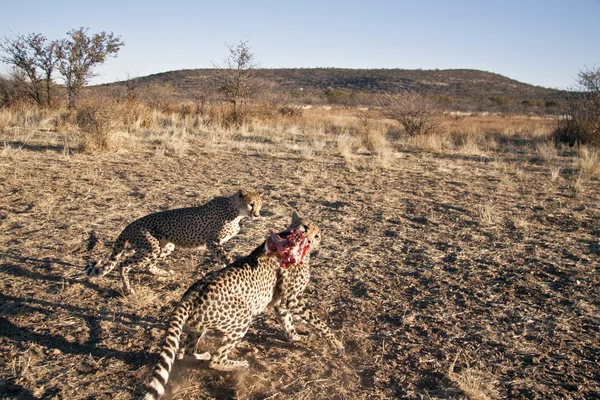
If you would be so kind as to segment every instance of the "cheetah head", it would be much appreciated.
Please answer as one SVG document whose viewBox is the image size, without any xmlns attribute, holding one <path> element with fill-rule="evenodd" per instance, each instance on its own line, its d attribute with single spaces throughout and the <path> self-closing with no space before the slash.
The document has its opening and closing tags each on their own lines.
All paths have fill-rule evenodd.
<svg viewBox="0 0 600 400">
<path fill-rule="evenodd" d="M 262 206 L 262 199 L 260 194 L 252 190 L 239 189 L 237 194 L 240 201 L 240 214 L 253 217 L 260 217 L 260 210 Z"/>
<path fill-rule="evenodd" d="M 280 264 L 282 268 L 288 268 L 294 265 L 301 264 L 303 263 L 310 249 L 310 245 L 307 236 L 299 230 L 295 229 L 292 229 L 278 234 L 271 232 L 270 233 L 265 243 L 265 249 L 268 254 L 274 254 L 280 258 Z"/>
<path fill-rule="evenodd" d="M 320 244 L 321 240 L 321 231 L 318 225 L 311 220 L 306 218 L 300 217 L 296 211 L 293 211 L 291 223 L 287 230 L 295 229 L 299 230 L 305 234 L 312 250 L 316 250 Z"/>
</svg>

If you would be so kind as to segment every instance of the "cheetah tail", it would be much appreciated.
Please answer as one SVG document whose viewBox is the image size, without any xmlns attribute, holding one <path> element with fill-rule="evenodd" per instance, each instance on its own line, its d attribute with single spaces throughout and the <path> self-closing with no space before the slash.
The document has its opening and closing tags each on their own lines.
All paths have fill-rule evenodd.
<svg viewBox="0 0 600 400">
<path fill-rule="evenodd" d="M 168 381 L 171 369 L 177 352 L 179 347 L 182 330 L 190 314 L 190 306 L 186 301 L 177 306 L 170 320 L 163 346 L 159 358 L 159 360 L 152 373 L 152 380 L 148 387 L 148 391 L 143 400 L 156 400 L 164 394 L 166 385 Z"/>
<path fill-rule="evenodd" d="M 97 262 L 93 262 L 86 265 L 85 272 L 88 277 L 101 277 L 107 274 L 112 271 L 117 264 L 120 258 L 123 253 L 127 240 L 123 237 L 122 233 L 117 239 L 114 244 L 113 249 L 110 256 L 106 262 L 101 261 Z"/>
</svg>

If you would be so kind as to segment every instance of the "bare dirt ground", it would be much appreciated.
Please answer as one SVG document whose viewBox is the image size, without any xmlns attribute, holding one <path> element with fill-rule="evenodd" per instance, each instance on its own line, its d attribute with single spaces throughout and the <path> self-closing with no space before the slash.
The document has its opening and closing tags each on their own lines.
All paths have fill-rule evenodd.
<svg viewBox="0 0 600 400">
<path fill-rule="evenodd" d="M 212 268 L 208 252 L 176 249 L 168 262 L 175 275 L 160 279 L 142 271 L 131 271 L 136 294 L 125 299 L 119 295 L 120 281 L 116 271 L 102 279 L 88 280 L 84 275 L 84 263 L 107 256 L 114 240 L 127 223 L 150 212 L 204 203 L 216 195 L 230 194 L 242 185 L 264 192 L 263 218 L 245 221 L 241 234 L 224 246 L 235 255 L 246 254 L 264 239 L 269 229 L 285 228 L 293 209 L 315 220 L 324 230 L 322 249 L 312 260 L 313 279 L 307 293 L 308 301 L 345 344 L 345 354 L 335 355 L 311 329 L 305 342 L 287 343 L 272 314 L 261 316 L 233 355 L 250 360 L 248 371 L 225 373 L 209 370 L 205 363 L 175 365 L 166 399 L 311 399 L 468 398 L 587 399 L 600 397 L 600 239 L 599 182 L 595 179 L 576 179 L 568 153 L 544 162 L 536 159 L 534 152 L 499 152 L 482 156 L 398 151 L 386 170 L 373 166 L 373 158 L 363 154 L 354 155 L 352 169 L 340 155 L 325 150 L 308 158 L 292 153 L 255 151 L 250 148 L 206 152 L 192 143 L 187 155 L 175 158 L 142 154 L 65 155 L 60 146 L 32 140 L 20 148 L 14 142 L 0 160 L 0 397 L 19 399 L 139 399 L 156 361 L 167 317 L 186 288 Z"/>
</svg>

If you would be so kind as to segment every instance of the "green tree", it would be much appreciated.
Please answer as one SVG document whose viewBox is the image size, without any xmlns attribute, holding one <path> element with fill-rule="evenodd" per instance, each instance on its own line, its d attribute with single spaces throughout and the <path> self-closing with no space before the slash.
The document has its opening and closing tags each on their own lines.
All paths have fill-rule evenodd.
<svg viewBox="0 0 600 400">
<path fill-rule="evenodd" d="M 76 107 L 77 98 L 81 90 L 89 81 L 94 75 L 94 68 L 105 62 L 108 57 L 116 57 L 119 51 L 124 44 L 120 37 L 116 36 L 112 33 L 102 32 L 91 35 L 88 35 L 88 28 L 82 28 L 72 30 L 67 33 L 68 38 L 60 40 L 56 42 L 56 55 L 58 59 L 57 69 L 64 80 L 67 91 L 69 108 Z"/>
</svg>

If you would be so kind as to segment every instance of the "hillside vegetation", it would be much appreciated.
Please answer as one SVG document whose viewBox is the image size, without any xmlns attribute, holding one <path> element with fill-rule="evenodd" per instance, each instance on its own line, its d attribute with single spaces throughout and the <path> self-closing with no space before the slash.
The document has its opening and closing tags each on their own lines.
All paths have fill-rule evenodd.
<svg viewBox="0 0 600 400">
<path fill-rule="evenodd" d="M 335 102 L 346 105 L 375 104 L 375 94 L 400 92 L 406 90 L 415 90 L 432 97 L 450 108 L 460 109 L 465 108 L 484 110 L 501 107 L 505 109 L 519 109 L 556 112 L 556 108 L 566 96 L 567 92 L 530 85 L 493 73 L 483 71 L 466 69 L 444 70 L 367 69 L 313 68 L 297 69 L 257 69 L 255 77 L 263 82 L 259 97 L 268 94 L 284 97 L 290 101 L 301 103 L 310 103 Z M 170 85 L 180 97 L 193 98 L 206 95 L 215 90 L 218 69 L 194 69 L 166 72 L 133 79 L 135 85 Z M 117 82 L 108 86 L 125 85 L 128 82 Z"/>
</svg>

